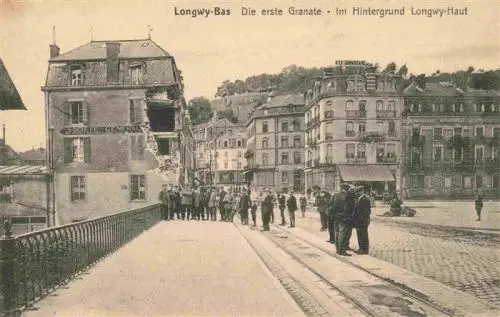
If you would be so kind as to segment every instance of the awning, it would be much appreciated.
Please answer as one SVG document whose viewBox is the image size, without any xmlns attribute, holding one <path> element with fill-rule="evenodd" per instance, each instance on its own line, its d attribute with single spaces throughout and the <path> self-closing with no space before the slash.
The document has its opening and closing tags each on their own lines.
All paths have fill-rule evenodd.
<svg viewBox="0 0 500 317">
<path fill-rule="evenodd" d="M 378 181 L 382 182 L 389 181 L 396 181 L 393 175 L 388 167 L 384 165 L 339 165 L 338 167 L 342 180 L 346 182 L 373 182 Z"/>
</svg>

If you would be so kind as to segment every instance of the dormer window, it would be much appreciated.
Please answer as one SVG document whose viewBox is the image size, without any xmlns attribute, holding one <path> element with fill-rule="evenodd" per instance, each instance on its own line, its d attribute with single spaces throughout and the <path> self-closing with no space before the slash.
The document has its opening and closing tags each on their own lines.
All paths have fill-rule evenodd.
<svg viewBox="0 0 500 317">
<path fill-rule="evenodd" d="M 143 70 L 141 65 L 135 65 L 130 67 L 130 73 L 131 83 L 134 85 L 138 85 L 142 83 L 142 78 Z"/>
<path fill-rule="evenodd" d="M 83 85 L 83 69 L 82 65 L 73 65 L 70 67 L 71 85 L 74 86 L 78 86 Z"/>
</svg>

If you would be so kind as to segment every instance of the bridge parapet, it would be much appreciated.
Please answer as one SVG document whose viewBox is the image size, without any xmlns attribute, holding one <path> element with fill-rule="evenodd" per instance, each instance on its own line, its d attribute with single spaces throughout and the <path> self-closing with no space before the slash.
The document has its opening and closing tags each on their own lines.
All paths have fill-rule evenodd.
<svg viewBox="0 0 500 317">
<path fill-rule="evenodd" d="M 0 240 L 0 315 L 5 316 L 17 316 L 22 309 L 30 308 L 33 303 L 47 295 L 57 288 L 63 285 L 107 255 L 115 251 L 125 244 L 153 226 L 161 220 L 161 212 L 159 203 L 146 207 L 119 213 L 112 215 L 32 232 L 14 237 L 11 231 L 11 225 L 7 220 L 4 224 L 5 235 Z"/>
</svg>

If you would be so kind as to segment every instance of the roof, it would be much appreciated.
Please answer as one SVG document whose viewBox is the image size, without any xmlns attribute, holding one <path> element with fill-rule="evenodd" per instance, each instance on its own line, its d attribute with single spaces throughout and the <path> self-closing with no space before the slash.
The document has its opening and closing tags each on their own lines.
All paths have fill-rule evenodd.
<svg viewBox="0 0 500 317">
<path fill-rule="evenodd" d="M 144 39 L 140 40 L 131 40 L 109 41 L 92 41 L 51 59 L 50 61 L 90 60 L 101 60 L 106 59 L 106 43 L 110 42 L 113 43 L 119 43 L 120 47 L 119 58 L 141 58 L 164 57 L 169 57 L 170 55 L 157 44 L 153 41 L 149 39 Z"/>
<path fill-rule="evenodd" d="M 449 82 L 429 82 L 425 84 L 425 89 L 423 89 L 416 84 L 416 82 L 412 82 L 409 86 L 404 89 L 404 93 L 407 95 L 413 95 L 417 96 L 421 95 L 434 96 L 456 96 L 460 95 L 474 97 L 496 97 L 500 96 L 500 90 L 482 90 L 474 89 L 470 88 L 465 91 L 463 91 L 454 84 Z"/>
<path fill-rule="evenodd" d="M 384 165 L 338 165 L 338 167 L 342 180 L 346 182 L 362 182 L 366 181 L 370 182 L 377 181 L 393 181 L 395 180 L 393 175 L 388 167 Z"/>
<path fill-rule="evenodd" d="M 259 107 L 259 109 L 263 109 L 270 108 L 286 106 L 291 105 L 305 105 L 305 100 L 303 95 L 301 94 L 290 94 L 286 95 L 281 95 L 273 97 L 266 103 Z"/>
<path fill-rule="evenodd" d="M 19 154 L 23 160 L 28 161 L 45 161 L 46 159 L 46 150 L 42 148 L 38 148 L 40 149 L 33 149 Z"/>
<path fill-rule="evenodd" d="M 0 57 L 0 110 L 27 110 L 14 84 L 11 79 L 5 66 Z"/>
<path fill-rule="evenodd" d="M 14 165 L 12 166 L 0 166 L 0 176 L 5 175 L 28 175 L 47 174 L 47 168 L 46 166 L 24 165 Z"/>
</svg>

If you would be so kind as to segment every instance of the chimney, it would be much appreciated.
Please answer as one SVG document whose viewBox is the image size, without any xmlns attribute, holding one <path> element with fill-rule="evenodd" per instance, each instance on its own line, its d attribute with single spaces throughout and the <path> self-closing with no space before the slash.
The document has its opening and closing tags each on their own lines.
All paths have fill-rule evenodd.
<svg viewBox="0 0 500 317">
<path fill-rule="evenodd" d="M 119 59 L 120 47 L 120 43 L 114 42 L 107 42 L 106 45 L 107 72 L 107 78 L 108 82 L 119 82 Z"/>
<path fill-rule="evenodd" d="M 50 59 L 52 59 L 60 55 L 60 48 L 55 44 L 50 44 Z"/>
</svg>

